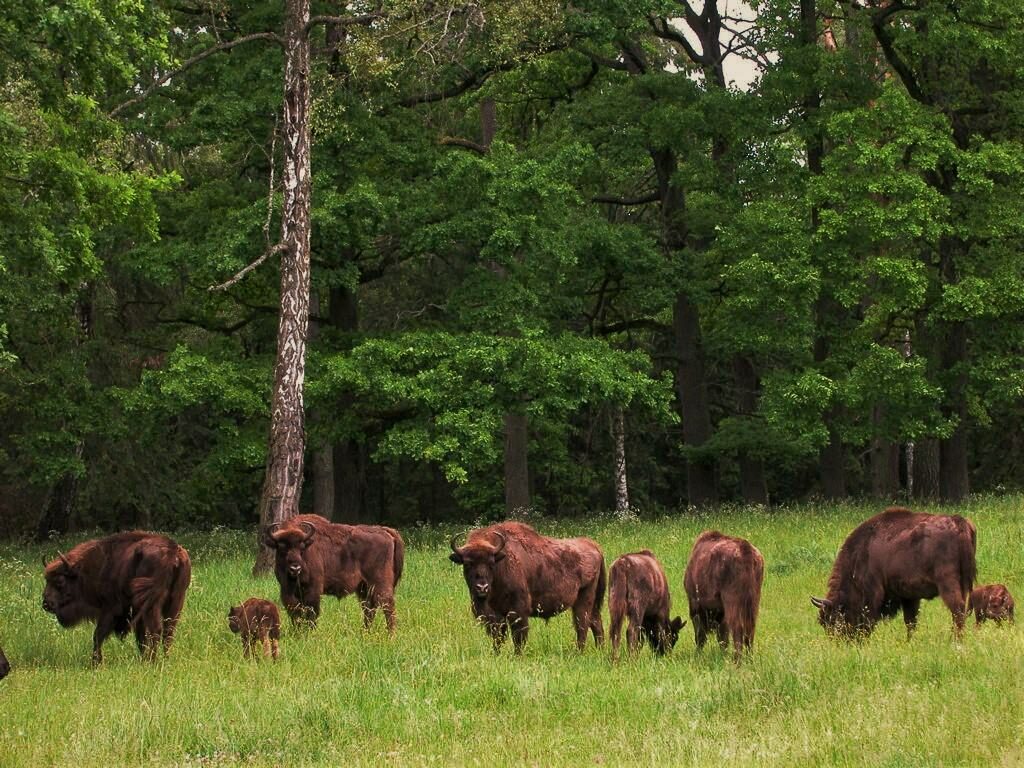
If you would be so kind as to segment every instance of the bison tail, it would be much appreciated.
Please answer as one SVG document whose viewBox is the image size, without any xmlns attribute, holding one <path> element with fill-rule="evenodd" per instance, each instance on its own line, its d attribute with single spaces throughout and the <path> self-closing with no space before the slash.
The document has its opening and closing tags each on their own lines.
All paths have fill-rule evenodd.
<svg viewBox="0 0 1024 768">
<path fill-rule="evenodd" d="M 627 613 L 628 601 L 628 579 L 624 569 L 613 568 L 611 572 L 611 588 L 609 594 L 609 610 L 611 617 L 613 635 L 617 622 L 620 627 L 621 623 Z M 603 564 L 595 597 L 598 611 L 605 592 L 605 570 Z"/>
<path fill-rule="evenodd" d="M 976 528 L 969 520 L 959 517 L 957 518 L 959 533 L 959 556 L 960 586 L 965 597 L 970 595 L 977 575 L 976 562 Z"/>
<path fill-rule="evenodd" d="M 393 568 L 394 572 L 394 587 L 397 587 L 399 581 L 402 575 L 404 567 L 405 546 L 402 537 L 396 532 L 390 532 L 394 542 Z"/>
<path fill-rule="evenodd" d="M 602 558 L 599 570 L 597 588 L 595 594 L 594 609 L 594 613 L 599 616 L 604 600 L 607 587 L 607 576 L 605 564 Z"/>
<path fill-rule="evenodd" d="M 184 604 L 186 593 L 191 581 L 191 562 L 186 550 L 179 547 L 178 560 L 164 612 L 164 617 L 175 621 L 180 613 Z"/>
</svg>

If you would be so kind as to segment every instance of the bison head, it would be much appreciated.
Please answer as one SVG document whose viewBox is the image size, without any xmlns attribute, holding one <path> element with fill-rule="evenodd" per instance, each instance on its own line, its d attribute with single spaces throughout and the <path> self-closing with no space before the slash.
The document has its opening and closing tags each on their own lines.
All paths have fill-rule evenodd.
<svg viewBox="0 0 1024 768">
<path fill-rule="evenodd" d="M 307 549 L 314 539 L 317 529 L 311 524 L 302 520 L 297 527 L 282 527 L 279 523 L 268 527 L 265 537 L 265 545 L 275 550 L 277 567 L 279 571 L 283 571 L 290 579 L 298 581 L 309 569 L 307 561 Z"/>
<path fill-rule="evenodd" d="M 45 585 L 43 593 L 42 606 L 44 611 L 54 614 L 61 626 L 70 627 L 85 619 L 82 609 L 81 584 L 77 568 L 61 553 L 58 558 L 45 565 Z"/>
<path fill-rule="evenodd" d="M 240 632 L 242 615 L 242 606 L 235 606 L 230 609 L 228 615 L 228 625 L 231 632 L 236 634 Z"/>
<path fill-rule="evenodd" d="M 0 681 L 9 674 L 10 670 L 10 665 L 3 652 L 0 648 Z"/>
<path fill-rule="evenodd" d="M 849 610 L 849 606 L 842 599 L 820 598 L 811 596 L 811 601 L 813 606 L 819 609 L 819 623 L 825 630 L 828 635 L 848 639 L 854 639 L 869 632 L 870 628 L 867 624 L 864 612 L 859 613 Z"/>
<path fill-rule="evenodd" d="M 650 626 L 645 622 L 643 626 L 643 631 L 652 648 L 659 654 L 665 654 L 673 648 L 678 640 L 680 632 L 687 622 L 678 616 L 673 619 L 659 625 Z"/>
<path fill-rule="evenodd" d="M 494 530 L 494 535 L 500 540 L 497 546 L 485 542 L 477 541 L 460 548 L 456 546 L 457 536 L 452 537 L 450 544 L 452 551 L 449 557 L 452 562 L 462 565 L 465 579 L 471 595 L 475 600 L 484 601 L 489 596 L 493 583 L 496 565 L 505 558 L 504 550 L 507 542 L 505 536 Z"/>
</svg>

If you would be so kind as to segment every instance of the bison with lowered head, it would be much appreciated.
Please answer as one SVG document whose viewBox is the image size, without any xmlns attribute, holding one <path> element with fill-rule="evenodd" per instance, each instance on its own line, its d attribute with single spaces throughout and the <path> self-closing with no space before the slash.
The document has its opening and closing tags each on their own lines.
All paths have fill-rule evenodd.
<svg viewBox="0 0 1024 768">
<path fill-rule="evenodd" d="M 606 585 L 606 576 L 602 551 L 596 543 L 587 538 L 557 539 L 542 536 L 529 526 L 518 522 L 507 522 L 471 531 L 462 547 L 456 546 L 457 536 L 451 539 L 451 561 L 462 566 L 472 603 L 473 613 L 491 636 L 497 653 L 510 629 L 516 654 L 521 652 L 528 638 L 528 619 L 532 616 L 548 619 L 568 609 L 572 609 L 578 649 L 584 648 L 588 631 L 592 632 L 596 644 L 600 645 L 604 639 L 601 611 Z"/>
<path fill-rule="evenodd" d="M 880 620 L 893 617 L 902 609 L 909 639 L 915 628 L 921 600 L 940 596 L 952 615 L 956 636 L 961 634 L 965 619 L 965 605 L 975 577 L 976 529 L 970 521 L 962 517 L 913 512 L 904 508 L 890 508 L 862 523 L 847 537 L 839 551 L 828 584 L 828 595 L 824 598 L 811 597 L 813 605 L 819 609 L 819 621 L 827 632 L 850 639 L 868 636 Z"/>
<path fill-rule="evenodd" d="M 293 517 L 283 524 L 275 524 L 266 531 L 265 544 L 276 552 L 275 573 L 280 586 L 282 603 L 294 623 L 315 624 L 320 612 L 320 598 L 325 594 L 341 598 L 354 593 L 358 596 L 363 611 L 365 628 L 371 627 L 378 607 L 383 610 L 389 633 L 394 633 L 396 624 L 394 594 L 404 566 L 404 543 L 397 530 L 381 526 L 335 524 L 318 515 L 306 514 Z"/>
<path fill-rule="evenodd" d="M 132 531 L 84 542 L 45 566 L 45 586 L 42 603 L 43 609 L 55 615 L 62 627 L 70 627 L 87 620 L 96 622 L 93 646 L 93 663 L 102 662 L 101 645 L 112 632 L 123 638 L 133 629 L 140 652 L 145 659 L 154 660 L 161 642 L 165 653 L 170 649 L 191 576 L 191 564 L 187 551 L 167 536 L 140 531 Z"/>
<path fill-rule="evenodd" d="M 685 622 L 678 616 L 670 620 L 671 602 L 668 581 L 661 565 L 649 549 L 640 552 L 622 555 L 613 562 L 609 571 L 609 606 L 611 617 L 610 633 L 613 659 L 618 657 L 623 622 L 628 616 L 627 647 L 630 653 L 635 653 L 641 645 L 641 632 L 655 652 L 661 655 L 672 649 Z"/>
<path fill-rule="evenodd" d="M 988 619 L 994 620 L 998 626 L 1004 620 L 1014 623 L 1014 617 L 1015 601 L 1004 584 L 993 584 L 976 587 L 971 593 L 968 602 L 967 613 L 974 613 L 977 627 Z"/>
<path fill-rule="evenodd" d="M 760 552 L 746 540 L 725 535 L 717 531 L 704 531 L 696 540 L 684 575 L 684 586 L 688 596 L 690 618 L 694 628 L 696 647 L 702 649 L 710 632 L 715 632 L 719 643 L 723 650 L 727 648 L 731 635 L 736 661 L 741 660 L 743 651 L 751 649 L 754 638 L 764 571 L 764 561 Z"/>
</svg>

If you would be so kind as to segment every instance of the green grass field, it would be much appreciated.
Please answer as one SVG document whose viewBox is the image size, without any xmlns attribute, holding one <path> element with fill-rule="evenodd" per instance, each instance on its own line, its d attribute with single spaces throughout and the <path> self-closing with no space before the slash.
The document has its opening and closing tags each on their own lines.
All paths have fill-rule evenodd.
<svg viewBox="0 0 1024 768">
<path fill-rule="evenodd" d="M 248 596 L 278 597 L 275 580 L 250 578 L 250 535 L 234 532 L 176 535 L 193 556 L 193 579 L 173 654 L 153 667 L 140 663 L 133 642 L 108 641 L 102 668 L 90 669 L 91 625 L 63 631 L 41 608 L 41 548 L 0 545 L 0 641 L 15 670 L 0 685 L 0 765 L 552 765 L 909 766 L 1024 766 L 1024 627 L 969 629 L 960 645 L 952 643 L 949 614 L 937 599 L 923 604 L 919 633 L 907 644 L 901 619 L 883 624 L 865 644 L 847 645 L 826 639 L 807 597 L 822 593 L 836 551 L 847 533 L 877 508 L 849 506 L 764 512 L 741 510 L 630 523 L 608 519 L 536 523 L 547 535 L 590 535 L 603 546 L 607 562 L 624 552 L 650 546 L 667 568 L 678 613 L 686 614 L 681 575 L 695 535 L 711 527 L 750 539 L 766 557 L 766 578 L 753 657 L 737 667 L 715 647 L 697 656 L 688 624 L 673 655 L 659 660 L 648 652 L 612 666 L 606 648 L 576 653 L 569 614 L 545 623 L 534 619 L 525 655 L 492 655 L 489 640 L 472 619 L 461 569 L 447 561 L 449 531 L 431 528 L 403 531 L 409 546 L 405 575 L 398 591 L 399 631 L 390 641 L 381 621 L 366 634 L 354 599 L 325 599 L 323 620 L 314 632 L 301 634 L 286 626 L 279 663 L 243 661 L 240 641 L 226 629 L 227 608 Z M 959 510 L 977 524 L 979 580 L 1004 583 L 1024 597 L 1024 498 L 981 499 Z"/>
</svg>

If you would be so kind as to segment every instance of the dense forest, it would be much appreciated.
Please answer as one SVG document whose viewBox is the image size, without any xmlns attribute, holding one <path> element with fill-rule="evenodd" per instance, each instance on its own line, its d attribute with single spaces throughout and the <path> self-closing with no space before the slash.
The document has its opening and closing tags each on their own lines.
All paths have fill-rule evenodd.
<svg viewBox="0 0 1024 768">
<path fill-rule="evenodd" d="M 294 0 L 22 0 L 0 3 L 0 509 L 6 536 L 85 528 L 251 526 L 275 498 L 271 473 L 297 495 L 292 506 L 351 523 L 490 519 L 522 507 L 553 515 L 861 496 L 956 502 L 973 492 L 1024 487 L 1024 26 L 1017 0 L 702 0 L 520 0 L 355 2 Z M 286 400 L 295 408 L 286 437 L 276 426 Z"/>
</svg>

